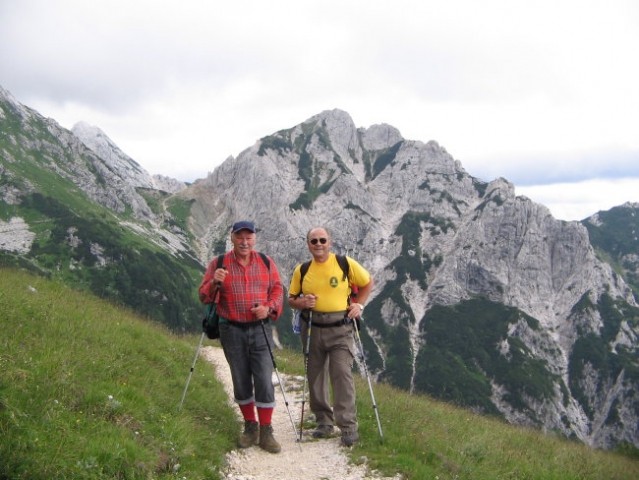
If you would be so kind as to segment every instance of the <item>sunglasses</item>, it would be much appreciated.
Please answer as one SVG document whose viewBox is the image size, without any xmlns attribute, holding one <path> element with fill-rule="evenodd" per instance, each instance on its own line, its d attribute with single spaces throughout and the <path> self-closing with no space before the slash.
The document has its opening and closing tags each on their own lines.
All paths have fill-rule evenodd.
<svg viewBox="0 0 639 480">
<path fill-rule="evenodd" d="M 317 245 L 318 243 L 318 242 L 323 245 L 327 243 L 327 238 L 314 238 L 309 240 L 309 242 L 313 245 Z"/>
</svg>

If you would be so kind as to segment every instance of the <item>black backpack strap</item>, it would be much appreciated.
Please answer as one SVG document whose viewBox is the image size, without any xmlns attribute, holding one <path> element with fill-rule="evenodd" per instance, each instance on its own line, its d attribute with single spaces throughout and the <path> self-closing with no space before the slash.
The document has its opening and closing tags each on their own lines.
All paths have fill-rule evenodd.
<svg viewBox="0 0 639 480">
<path fill-rule="evenodd" d="M 348 281 L 348 277 L 350 270 L 350 265 L 346 256 L 342 255 L 336 255 L 336 258 L 343 272 L 343 281 Z M 349 281 L 348 288 L 349 286 L 349 293 L 347 299 L 349 306 L 352 301 L 352 286 Z"/>
<path fill-rule="evenodd" d="M 258 252 L 261 257 L 263 262 L 269 271 L 270 271 L 270 261 L 266 254 L 262 253 L 263 252 Z"/>
<path fill-rule="evenodd" d="M 336 258 L 343 272 L 343 281 L 347 280 L 350 268 L 350 266 L 346 256 L 342 255 L 336 255 Z"/>
<path fill-rule="evenodd" d="M 308 261 L 303 263 L 300 267 L 300 284 L 299 295 L 303 294 L 302 293 L 302 289 L 303 281 L 305 275 L 310 267 L 311 262 L 310 260 Z"/>
</svg>

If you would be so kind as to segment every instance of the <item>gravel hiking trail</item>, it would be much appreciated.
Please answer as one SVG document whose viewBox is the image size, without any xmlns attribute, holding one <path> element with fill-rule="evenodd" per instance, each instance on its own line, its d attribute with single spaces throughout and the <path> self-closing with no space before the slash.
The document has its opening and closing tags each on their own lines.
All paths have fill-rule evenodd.
<svg viewBox="0 0 639 480">
<path fill-rule="evenodd" d="M 245 449 L 234 450 L 227 454 L 225 466 L 222 473 L 224 480 L 392 480 L 402 480 L 399 474 L 394 477 L 384 477 L 366 467 L 365 459 L 360 459 L 360 465 L 351 464 L 344 448 L 340 443 L 339 435 L 328 439 L 317 440 L 312 438 L 309 431 L 304 430 L 302 443 L 298 442 L 285 403 L 280 386 L 275 384 L 276 405 L 272 421 L 275 437 L 282 447 L 281 453 L 275 454 L 268 453 L 256 446 Z M 238 435 L 241 428 L 241 419 L 239 410 L 233 400 L 231 376 L 228 365 L 221 348 L 212 346 L 202 347 L 201 356 L 214 365 L 217 377 L 224 386 L 229 398 L 229 402 L 238 413 Z M 279 372 L 295 427 L 299 430 L 301 407 L 303 377 L 285 375 Z M 310 415 L 307 402 L 305 415 Z M 274 374 L 274 384 L 278 380 Z"/>
</svg>

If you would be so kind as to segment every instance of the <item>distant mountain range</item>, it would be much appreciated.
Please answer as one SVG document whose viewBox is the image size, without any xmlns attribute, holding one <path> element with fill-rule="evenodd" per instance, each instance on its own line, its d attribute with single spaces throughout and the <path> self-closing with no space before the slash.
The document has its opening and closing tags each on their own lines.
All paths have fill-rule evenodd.
<svg viewBox="0 0 639 480">
<path fill-rule="evenodd" d="M 294 265 L 308 257 L 303 236 L 310 227 L 322 224 L 331 230 L 337 250 L 358 259 L 372 272 L 377 285 L 366 309 L 364 340 L 369 366 L 377 378 L 414 392 L 425 393 L 515 423 L 557 432 L 596 447 L 609 448 L 623 443 L 639 447 L 639 307 L 638 204 L 625 204 L 579 222 L 556 221 L 546 207 L 514 194 L 514 186 L 503 178 L 487 183 L 470 176 L 456 160 L 436 142 L 407 141 L 390 125 L 376 125 L 366 129 L 356 128 L 347 112 L 337 110 L 323 112 L 292 128 L 278 131 L 221 164 L 207 177 L 189 185 L 149 174 L 98 129 L 81 123 L 69 131 L 18 102 L 0 87 L 0 264 L 27 268 L 89 290 L 134 309 L 178 331 L 199 330 L 201 309 L 195 292 L 207 260 L 229 248 L 228 227 L 237 219 L 254 219 L 259 229 L 258 248 L 274 257 L 287 286 Z M 280 342 L 299 347 L 290 327 L 289 309 L 278 324 Z"/>
</svg>

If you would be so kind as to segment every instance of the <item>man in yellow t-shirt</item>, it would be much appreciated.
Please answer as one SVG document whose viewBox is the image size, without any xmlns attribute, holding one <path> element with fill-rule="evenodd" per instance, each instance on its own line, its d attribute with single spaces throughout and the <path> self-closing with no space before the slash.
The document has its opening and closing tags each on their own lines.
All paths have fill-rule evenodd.
<svg viewBox="0 0 639 480">
<path fill-rule="evenodd" d="M 342 445 L 351 446 L 359 439 L 354 385 L 352 369 L 355 349 L 352 324 L 362 313 L 373 286 L 373 281 L 368 271 L 352 258 L 346 257 L 348 264 L 348 275 L 346 279 L 335 254 L 331 252 L 331 238 L 326 228 L 318 227 L 310 230 L 307 235 L 307 246 L 313 258 L 301 282 L 301 265 L 296 266 L 291 279 L 288 302 L 291 307 L 303 311 L 301 337 L 303 345 L 307 345 L 309 321 L 312 322 L 307 361 L 307 374 L 310 396 L 310 407 L 315 416 L 318 426 L 312 435 L 316 438 L 330 437 L 336 424 L 340 428 Z M 358 288 L 357 303 L 349 302 L 352 285 Z M 326 366 L 333 392 L 333 406 L 331 406 L 328 383 L 325 373 Z"/>
</svg>

